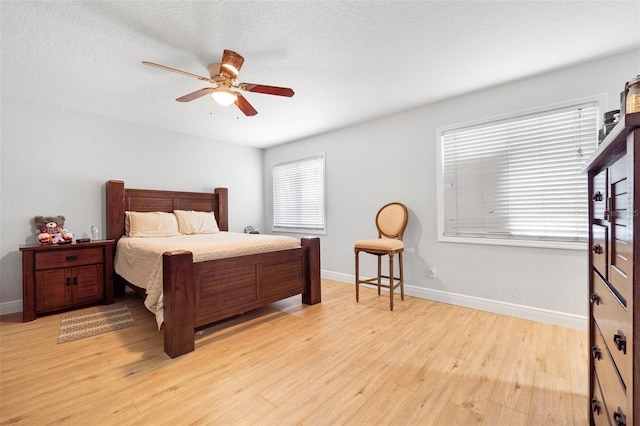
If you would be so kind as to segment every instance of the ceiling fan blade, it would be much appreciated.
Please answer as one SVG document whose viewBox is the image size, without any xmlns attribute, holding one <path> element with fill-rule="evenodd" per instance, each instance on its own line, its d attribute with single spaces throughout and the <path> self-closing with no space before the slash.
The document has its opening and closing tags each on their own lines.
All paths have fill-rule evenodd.
<svg viewBox="0 0 640 426">
<path fill-rule="evenodd" d="M 258 112 L 254 108 L 240 93 L 236 93 L 237 97 L 235 104 L 246 116 L 255 116 Z"/>
<path fill-rule="evenodd" d="M 229 50 L 224 50 L 220 69 L 220 73 L 225 76 L 233 80 L 236 79 L 242 66 L 245 58 L 236 52 Z"/>
<path fill-rule="evenodd" d="M 176 101 L 183 102 L 188 102 L 196 99 L 211 93 L 212 88 L 203 88 L 183 96 L 176 99 Z"/>
<path fill-rule="evenodd" d="M 276 95 L 280 96 L 291 97 L 294 95 L 294 91 L 292 89 L 288 88 L 248 83 L 241 83 L 239 86 L 241 89 L 246 91 L 265 94 Z"/>
<path fill-rule="evenodd" d="M 184 71 L 176 69 L 166 66 L 146 61 L 142 61 L 143 64 L 161 69 L 169 71 L 180 74 L 186 76 L 198 79 L 203 81 L 210 82 L 211 82 L 211 79 L 206 77 L 201 76 Z"/>
</svg>

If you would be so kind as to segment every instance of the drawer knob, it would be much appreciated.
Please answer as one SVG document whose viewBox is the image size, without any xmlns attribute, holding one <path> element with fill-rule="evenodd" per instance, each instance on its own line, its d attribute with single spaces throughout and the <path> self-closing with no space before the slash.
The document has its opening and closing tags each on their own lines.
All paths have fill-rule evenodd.
<svg viewBox="0 0 640 426">
<path fill-rule="evenodd" d="M 618 407 L 616 411 L 613 414 L 613 418 L 616 426 L 626 426 L 626 417 L 624 413 L 622 411 L 621 407 Z"/>
<path fill-rule="evenodd" d="M 624 352 L 622 353 L 626 354 L 626 338 L 621 330 L 618 330 L 618 333 L 614 335 L 613 340 L 615 345 L 618 350 Z"/>
<path fill-rule="evenodd" d="M 599 191 L 598 191 L 592 196 L 592 200 L 595 202 L 601 201 L 603 200 L 603 196 L 601 192 Z"/>
<path fill-rule="evenodd" d="M 66 261 L 73 262 L 71 261 L 75 261 L 77 260 L 77 256 L 75 255 L 70 255 L 66 257 Z"/>
<path fill-rule="evenodd" d="M 592 355 L 595 360 L 599 360 L 602 359 L 602 353 L 600 349 L 596 346 L 593 346 L 591 352 L 592 350 Z"/>
<path fill-rule="evenodd" d="M 593 304 L 599 305 L 600 299 L 599 295 L 597 293 L 593 293 L 590 297 L 590 302 Z"/>
<path fill-rule="evenodd" d="M 602 246 L 599 244 L 594 244 L 592 247 L 592 252 L 595 254 L 601 254 L 603 253 Z"/>
<path fill-rule="evenodd" d="M 599 415 L 601 411 L 601 405 L 599 401 L 595 397 L 591 399 L 591 406 L 592 412 L 596 414 L 597 415 Z"/>
</svg>

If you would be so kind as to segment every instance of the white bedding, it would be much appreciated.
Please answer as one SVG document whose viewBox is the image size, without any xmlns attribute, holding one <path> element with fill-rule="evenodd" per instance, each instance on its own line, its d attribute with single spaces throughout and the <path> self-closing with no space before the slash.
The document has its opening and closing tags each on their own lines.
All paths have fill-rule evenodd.
<svg viewBox="0 0 640 426">
<path fill-rule="evenodd" d="M 141 238 L 123 237 L 118 241 L 114 264 L 116 273 L 131 283 L 146 290 L 145 306 L 156 315 L 156 319 L 159 329 L 163 321 L 163 297 L 162 256 L 164 252 L 178 250 L 186 250 L 191 251 L 195 262 L 296 248 L 300 246 L 300 242 L 293 237 L 256 234 L 250 234 L 227 232 L 220 232 L 215 234 L 182 235 L 173 237 Z"/>
</svg>

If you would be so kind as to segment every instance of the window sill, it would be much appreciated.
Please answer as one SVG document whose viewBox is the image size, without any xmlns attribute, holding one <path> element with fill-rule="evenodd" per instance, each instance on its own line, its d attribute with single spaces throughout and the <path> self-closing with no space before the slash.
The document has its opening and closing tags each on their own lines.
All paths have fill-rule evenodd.
<svg viewBox="0 0 640 426">
<path fill-rule="evenodd" d="M 439 236 L 438 241 L 441 242 L 471 244 L 509 246 L 525 247 L 544 248 L 558 249 L 575 250 L 587 250 L 588 246 L 588 242 L 572 242 L 550 241 L 525 240 L 509 239 L 472 238 L 468 237 L 453 237 Z"/>
<path fill-rule="evenodd" d="M 320 235 L 326 235 L 326 230 L 311 229 L 297 228 L 271 228 L 271 232 L 275 234 L 299 234 Z"/>
</svg>

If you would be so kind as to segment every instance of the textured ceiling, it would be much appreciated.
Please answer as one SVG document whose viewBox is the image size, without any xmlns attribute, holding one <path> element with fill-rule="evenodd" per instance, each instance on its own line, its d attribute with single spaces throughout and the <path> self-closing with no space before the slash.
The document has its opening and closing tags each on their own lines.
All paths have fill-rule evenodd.
<svg viewBox="0 0 640 426">
<path fill-rule="evenodd" d="M 260 2 L 236 1 L 50 1 L 28 2 L 3 0 L 0 4 L 1 26 L 1 88 L 3 97 L 19 97 L 104 116 L 255 147 L 267 147 L 388 115 L 458 94 L 555 69 L 640 46 L 640 1 L 296 1 Z M 212 104 L 209 96 L 187 103 L 176 103 L 175 98 L 207 86 L 201 81 L 143 65 L 143 59 L 204 76 L 208 63 L 219 62 L 224 49 L 236 50 L 246 58 L 238 80 L 294 88 L 293 99 L 245 92 L 245 96 L 259 112 L 255 117 L 244 117 L 235 106 L 225 107 Z"/>
</svg>

